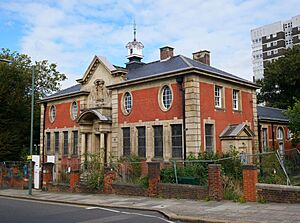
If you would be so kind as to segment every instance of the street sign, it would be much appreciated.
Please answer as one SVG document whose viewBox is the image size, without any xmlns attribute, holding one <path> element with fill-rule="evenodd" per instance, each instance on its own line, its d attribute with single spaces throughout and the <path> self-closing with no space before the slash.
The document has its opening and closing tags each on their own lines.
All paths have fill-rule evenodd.
<svg viewBox="0 0 300 223">
<path fill-rule="evenodd" d="M 32 160 L 32 155 L 28 155 L 27 158 L 27 160 Z"/>
</svg>

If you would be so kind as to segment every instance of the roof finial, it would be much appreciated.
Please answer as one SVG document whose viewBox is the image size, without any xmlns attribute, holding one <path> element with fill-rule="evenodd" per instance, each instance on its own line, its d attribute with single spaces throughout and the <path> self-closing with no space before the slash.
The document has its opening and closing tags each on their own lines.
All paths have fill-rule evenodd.
<svg viewBox="0 0 300 223">
<path fill-rule="evenodd" d="M 134 41 L 136 41 L 136 25 L 135 18 L 133 23 L 134 37 Z"/>
</svg>

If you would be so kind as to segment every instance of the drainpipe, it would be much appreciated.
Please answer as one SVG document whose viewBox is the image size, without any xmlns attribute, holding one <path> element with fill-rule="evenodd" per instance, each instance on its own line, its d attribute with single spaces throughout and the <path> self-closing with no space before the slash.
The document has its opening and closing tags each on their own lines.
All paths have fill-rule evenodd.
<svg viewBox="0 0 300 223">
<path fill-rule="evenodd" d="M 47 102 L 43 102 L 44 111 L 43 122 L 43 128 L 42 130 L 43 134 L 42 141 L 42 145 L 41 145 L 43 149 L 42 150 L 42 159 L 41 172 L 41 176 L 40 183 L 42 189 L 43 187 L 43 172 L 44 168 L 45 156 L 45 145 L 44 147 L 45 143 L 44 144 L 45 140 L 45 120 L 46 114 Z"/>
<path fill-rule="evenodd" d="M 274 134 L 273 123 L 271 123 L 272 135 L 272 144 L 273 149 L 274 151 L 275 147 Z"/>
<path fill-rule="evenodd" d="M 180 77 L 176 77 L 176 82 L 180 85 L 180 89 L 182 93 L 182 106 L 183 122 L 183 150 L 184 160 L 186 160 L 186 122 L 185 118 L 186 120 L 185 111 L 185 89 L 183 85 L 183 78 L 184 80 L 183 76 L 178 76 Z"/>
</svg>

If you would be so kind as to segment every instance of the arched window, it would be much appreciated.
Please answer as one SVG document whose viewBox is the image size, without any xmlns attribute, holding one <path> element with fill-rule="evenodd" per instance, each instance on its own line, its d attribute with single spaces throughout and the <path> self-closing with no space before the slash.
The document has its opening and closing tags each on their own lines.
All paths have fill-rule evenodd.
<svg viewBox="0 0 300 223">
<path fill-rule="evenodd" d="M 71 108 L 71 116 L 73 120 L 77 118 L 78 114 L 78 105 L 76 101 L 74 101 L 73 103 L 72 101 Z"/>
<path fill-rule="evenodd" d="M 283 128 L 281 127 L 280 126 L 277 130 L 277 140 L 283 140 L 284 138 Z"/>
<path fill-rule="evenodd" d="M 172 92 L 169 86 L 167 86 L 167 85 L 163 87 L 162 92 L 162 104 L 165 109 L 169 109 L 171 106 L 173 98 Z"/>
<path fill-rule="evenodd" d="M 130 93 L 128 92 L 127 91 L 124 95 L 124 110 L 126 114 L 129 114 L 131 112 L 132 108 L 132 97 Z"/>
<path fill-rule="evenodd" d="M 54 122 L 54 121 L 56 117 L 56 108 L 53 104 L 50 109 L 50 121 L 53 122 Z"/>
</svg>

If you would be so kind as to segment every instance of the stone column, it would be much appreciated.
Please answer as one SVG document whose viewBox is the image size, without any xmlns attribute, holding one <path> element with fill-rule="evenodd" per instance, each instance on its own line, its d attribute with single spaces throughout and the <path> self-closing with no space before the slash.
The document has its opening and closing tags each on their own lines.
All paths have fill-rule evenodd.
<svg viewBox="0 0 300 223">
<path fill-rule="evenodd" d="M 257 180 L 258 182 L 257 175 L 257 170 L 256 165 L 244 165 L 243 168 L 243 183 L 244 197 L 246 201 L 251 202 L 256 202 L 256 192 L 257 194 L 256 188 Z"/>
<path fill-rule="evenodd" d="M 113 169 L 109 167 L 105 167 L 104 170 L 104 183 L 103 192 L 105 193 L 109 193 L 107 194 L 113 193 L 113 189 L 112 185 L 114 180 L 115 180 L 116 176 L 116 172 L 114 171 L 113 170 Z"/>
<path fill-rule="evenodd" d="M 158 162 L 148 162 L 148 196 L 153 197 L 157 195 L 157 185 L 160 181 L 160 163 Z"/>
<path fill-rule="evenodd" d="M 222 178 L 221 180 L 221 165 L 219 164 L 209 164 L 208 167 L 208 183 L 209 197 L 212 199 L 219 201 L 223 199 Z"/>
<path fill-rule="evenodd" d="M 81 146 L 80 153 L 81 163 L 84 163 L 85 159 L 86 147 L 86 135 L 87 134 L 83 133 L 81 135 Z"/>
<path fill-rule="evenodd" d="M 99 147 L 100 149 L 99 153 L 101 158 L 101 161 L 104 165 L 105 150 L 104 148 L 105 146 L 104 142 L 105 138 L 104 140 L 105 136 L 104 133 L 100 133 L 100 143 Z"/>
<path fill-rule="evenodd" d="M 201 128 L 200 105 L 200 81 L 199 76 L 195 75 L 189 75 L 189 76 L 185 78 L 184 86 L 185 88 L 185 102 L 186 136 L 186 149 L 187 155 L 190 153 L 197 154 L 200 152 L 201 140 Z"/>
</svg>

